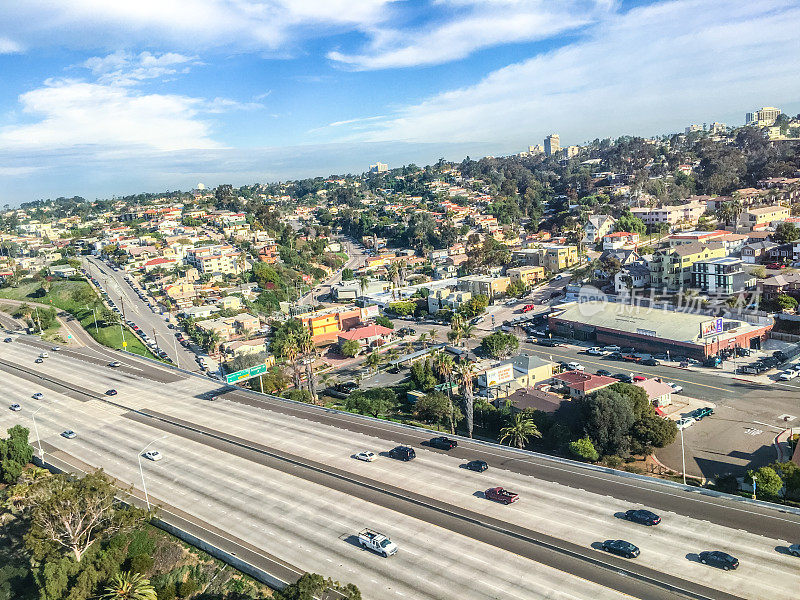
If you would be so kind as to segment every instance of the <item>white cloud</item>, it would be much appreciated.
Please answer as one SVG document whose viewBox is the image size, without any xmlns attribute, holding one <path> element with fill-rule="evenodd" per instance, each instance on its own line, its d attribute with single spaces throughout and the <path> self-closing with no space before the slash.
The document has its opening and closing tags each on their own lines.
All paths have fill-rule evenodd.
<svg viewBox="0 0 800 600">
<path fill-rule="evenodd" d="M 654 133 L 673 130 L 688 123 L 735 115 L 743 121 L 743 111 L 759 106 L 795 103 L 800 95 L 800 55 L 797 51 L 797 33 L 800 29 L 800 6 L 777 0 L 721 2 L 714 0 L 679 0 L 638 8 L 603 21 L 582 41 L 497 70 L 475 85 L 442 93 L 404 109 L 373 125 L 368 133 L 355 132 L 347 139 L 428 141 L 449 140 L 458 142 L 481 140 L 524 145 L 555 129 L 571 143 L 628 132 Z"/>
<path fill-rule="evenodd" d="M 53 149 L 86 146 L 96 147 L 97 151 L 170 150 L 221 147 L 210 136 L 210 125 L 197 117 L 206 107 L 201 99 L 171 94 L 144 94 L 118 84 L 89 83 L 70 79 L 47 80 L 43 87 L 22 94 L 19 98 L 24 113 L 31 116 L 33 122 L 0 128 L 0 146 L 19 149 Z"/>
<path fill-rule="evenodd" d="M 6 37 L 0 36 L 0 54 L 12 54 L 21 52 L 23 49 L 21 45 L 11 39 Z"/>
<path fill-rule="evenodd" d="M 592 22 L 608 10 L 608 1 L 575 0 L 556 2 L 508 0 L 441 0 L 436 3 L 449 11 L 446 19 L 412 30 L 379 28 L 369 31 L 371 41 L 363 52 L 354 55 L 332 50 L 328 55 L 330 59 L 358 69 L 378 69 L 438 64 L 466 57 L 477 50 L 502 44 L 540 40 L 580 27 Z M 453 19 L 451 12 L 457 13 Z"/>
<path fill-rule="evenodd" d="M 144 51 L 136 56 L 121 50 L 103 57 L 93 57 L 86 60 L 82 65 L 91 70 L 100 82 L 109 82 L 121 85 L 132 85 L 147 79 L 161 78 L 181 73 L 186 73 L 191 65 L 197 62 L 195 58 L 172 52 L 156 54 Z"/>
</svg>

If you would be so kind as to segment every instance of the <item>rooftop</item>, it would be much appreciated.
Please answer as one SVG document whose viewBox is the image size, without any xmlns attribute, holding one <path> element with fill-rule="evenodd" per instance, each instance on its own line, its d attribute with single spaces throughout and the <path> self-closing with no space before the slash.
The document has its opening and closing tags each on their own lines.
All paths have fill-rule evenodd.
<svg viewBox="0 0 800 600">
<path fill-rule="evenodd" d="M 553 379 L 560 381 L 569 387 L 580 391 L 584 393 L 588 393 L 608 386 L 618 382 L 618 380 L 610 377 L 595 375 L 579 371 L 569 371 L 553 376 Z"/>
</svg>

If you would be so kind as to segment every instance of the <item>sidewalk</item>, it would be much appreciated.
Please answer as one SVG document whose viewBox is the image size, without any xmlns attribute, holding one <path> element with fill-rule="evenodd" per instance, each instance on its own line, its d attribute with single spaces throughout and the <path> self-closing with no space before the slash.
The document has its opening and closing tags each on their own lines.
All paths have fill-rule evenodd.
<svg viewBox="0 0 800 600">
<path fill-rule="evenodd" d="M 790 427 L 777 435 L 774 440 L 774 444 L 777 456 L 777 462 L 782 462 L 791 460 L 791 448 L 789 442 L 791 436 L 800 434 L 800 427 Z"/>
</svg>

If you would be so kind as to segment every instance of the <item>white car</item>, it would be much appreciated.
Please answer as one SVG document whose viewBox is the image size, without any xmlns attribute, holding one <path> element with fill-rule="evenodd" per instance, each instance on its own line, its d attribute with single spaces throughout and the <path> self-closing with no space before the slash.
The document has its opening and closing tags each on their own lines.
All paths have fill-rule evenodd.
<svg viewBox="0 0 800 600">
<path fill-rule="evenodd" d="M 692 417 L 684 417 L 677 420 L 676 423 L 678 430 L 682 430 L 696 423 L 696 419 Z"/>
<path fill-rule="evenodd" d="M 121 362 L 119 361 L 113 361 L 108 364 L 109 368 L 110 367 L 116 368 L 121 366 Z"/>
<path fill-rule="evenodd" d="M 19 411 L 21 410 L 21 406 L 19 404 L 15 403 L 14 403 L 9 406 L 9 408 L 10 410 L 15 411 Z"/>
<path fill-rule="evenodd" d="M 788 381 L 795 378 L 799 375 L 798 371 L 788 369 L 778 374 L 778 379 L 781 381 Z"/>
<path fill-rule="evenodd" d="M 52 348 L 51 346 L 51 351 L 57 352 L 60 351 L 61 348 L 57 346 L 53 346 Z"/>
<path fill-rule="evenodd" d="M 618 352 L 622 349 L 618 346 L 614 345 L 609 345 L 611 346 L 606 346 L 601 349 L 605 352 Z"/>
<path fill-rule="evenodd" d="M 567 364 L 567 366 L 570 370 L 579 371 L 584 371 L 585 367 L 581 364 L 577 362 L 571 362 Z"/>
<path fill-rule="evenodd" d="M 376 454 L 370 451 L 363 451 L 355 454 L 355 458 L 362 461 L 371 462 L 377 458 Z"/>
<path fill-rule="evenodd" d="M 673 393 L 678 394 L 682 392 L 684 388 L 680 385 L 676 383 L 669 383 L 666 385 L 669 385 L 673 390 L 672 394 Z"/>
<path fill-rule="evenodd" d="M 49 356 L 47 352 L 42 352 L 39 354 L 39 358 L 45 359 L 43 358 L 48 358 Z"/>
<path fill-rule="evenodd" d="M 586 350 L 586 354 L 593 356 L 600 356 L 604 354 L 603 350 L 599 347 L 591 347 Z"/>
<path fill-rule="evenodd" d="M 40 400 L 44 398 L 43 393 L 39 392 L 35 393 L 32 396 L 33 399 Z"/>
<path fill-rule="evenodd" d="M 158 451 L 153 450 L 155 451 L 148 451 L 143 454 L 144 457 L 150 460 L 154 461 L 158 461 L 162 459 L 163 455 Z"/>
</svg>

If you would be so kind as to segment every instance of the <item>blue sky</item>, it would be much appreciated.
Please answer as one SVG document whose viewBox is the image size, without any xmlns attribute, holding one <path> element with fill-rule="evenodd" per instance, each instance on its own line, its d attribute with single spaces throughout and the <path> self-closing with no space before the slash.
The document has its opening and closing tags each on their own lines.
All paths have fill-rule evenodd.
<svg viewBox="0 0 800 600">
<path fill-rule="evenodd" d="M 344 172 L 360 172 L 377 159 L 392 165 L 521 151 L 556 130 L 565 144 L 624 134 L 650 135 L 678 130 L 693 122 L 742 123 L 745 111 L 772 104 L 794 114 L 800 111 L 800 56 L 796 33 L 800 28 L 800 4 L 786 1 L 690 0 L 619 2 L 612 0 L 211 0 L 140 0 L 130 3 L 89 0 L 28 0 L 22 3 L 0 2 L 0 204 L 73 194 L 91 198 L 142 191 L 192 188 L 195 184 L 244 183 Z"/>
</svg>

